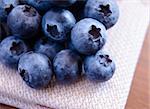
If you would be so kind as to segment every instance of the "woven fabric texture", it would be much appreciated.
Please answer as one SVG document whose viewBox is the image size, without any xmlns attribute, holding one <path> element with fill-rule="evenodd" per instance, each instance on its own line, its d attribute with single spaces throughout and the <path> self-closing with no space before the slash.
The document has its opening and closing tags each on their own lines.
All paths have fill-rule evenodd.
<svg viewBox="0 0 150 109">
<path fill-rule="evenodd" d="M 48 88 L 41 90 L 36 90 L 32 89 L 25 84 L 15 70 L 9 69 L 4 66 L 0 63 L 0 102 L 3 103 L 21 108 L 22 109 L 43 109 L 47 108 L 62 109 L 123 109 L 126 103 L 126 102 L 130 88 L 136 65 L 140 52 L 143 42 L 147 28 L 149 24 L 150 17 L 150 13 L 149 9 L 150 5 L 148 5 L 149 1 L 143 2 L 139 0 L 117 0 L 120 8 L 120 16 L 119 20 L 115 26 L 108 31 L 109 37 L 104 49 L 110 53 L 114 59 L 116 63 L 117 68 L 115 73 L 112 79 L 107 82 L 103 83 L 93 83 L 87 80 L 83 79 L 76 83 L 71 85 L 60 85 L 56 83 Z"/>
</svg>

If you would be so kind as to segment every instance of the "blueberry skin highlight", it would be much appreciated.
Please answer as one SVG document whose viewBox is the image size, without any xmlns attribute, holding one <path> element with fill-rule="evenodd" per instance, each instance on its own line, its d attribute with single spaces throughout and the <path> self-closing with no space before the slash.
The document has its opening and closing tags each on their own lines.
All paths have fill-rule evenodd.
<svg viewBox="0 0 150 109">
<path fill-rule="evenodd" d="M 87 55 L 90 55 L 95 53 L 104 46 L 104 45 L 106 41 L 107 35 L 106 30 L 102 23 L 101 23 L 98 21 L 91 18 L 86 18 L 81 20 L 74 26 L 74 27 L 71 32 L 71 41 L 73 45 L 79 53 Z"/>
<path fill-rule="evenodd" d="M 94 57 L 94 55 L 86 57 L 84 61 L 84 66 L 85 76 L 90 80 L 94 81 L 103 82 L 108 81 L 111 77 L 112 79 L 112 77 L 114 73 L 116 68 L 115 65 L 114 61 L 112 60 L 108 54 L 102 51 L 98 51 Z"/>
<path fill-rule="evenodd" d="M 27 83 L 26 84 L 32 88 L 38 89 L 46 87 L 50 82 L 51 81 L 53 72 L 52 71 L 52 66 L 50 61 L 47 56 L 44 56 L 46 55 L 31 52 L 27 52 L 29 53 L 26 53 L 20 58 L 18 66 L 18 71 L 23 80 Z"/>
<path fill-rule="evenodd" d="M 25 39 L 33 37 L 37 32 L 39 29 L 40 24 L 41 20 L 41 18 L 37 11 L 33 8 L 31 6 L 25 5 L 20 5 L 16 7 L 10 12 L 9 16 L 8 14 L 7 24 L 10 29 L 12 33 L 13 34 L 19 36 L 23 36 L 20 38 L 24 38 Z"/>
<path fill-rule="evenodd" d="M 0 22 L 6 22 L 7 21 L 7 17 L 9 13 L 12 9 L 18 5 L 19 5 L 19 0 L 0 0 Z"/>
<path fill-rule="evenodd" d="M 105 25 L 108 30 L 110 28 L 117 23 L 119 16 L 119 8 L 115 0 L 88 0 L 85 6 L 85 8 L 84 13 L 85 17 L 90 17 L 96 19 Z"/>
<path fill-rule="evenodd" d="M 70 83 L 74 82 L 78 79 L 81 72 L 81 60 L 79 56 L 75 53 L 72 51 L 68 49 L 64 50 L 63 50 L 59 52 L 56 56 L 53 61 L 53 66 L 56 78 L 56 80 L 60 82 L 61 83 Z"/>
<path fill-rule="evenodd" d="M 36 9 L 39 11 L 37 12 L 43 13 L 49 10 L 50 9 L 52 4 L 50 3 L 53 1 L 49 0 L 26 0 L 28 4 L 32 6 Z"/>
<path fill-rule="evenodd" d="M 2 41 L 0 44 L 0 61 L 7 66 L 11 67 L 13 68 L 17 66 L 19 58 L 20 58 L 22 54 L 27 52 L 28 51 L 28 47 L 26 45 L 23 40 L 22 40 L 17 37 L 13 36 L 10 36 L 8 37 L 3 40 Z"/>
<path fill-rule="evenodd" d="M 63 49 L 63 46 L 58 43 L 55 42 L 48 39 L 49 38 L 44 37 L 42 38 L 36 42 L 36 43 L 34 47 L 35 52 L 40 53 L 47 55 L 50 59 L 50 60 L 54 60 L 53 59 L 56 55 L 57 53 Z"/>
<path fill-rule="evenodd" d="M 51 0 L 51 3 L 56 6 L 61 7 L 67 7 L 75 3 L 77 0 Z"/>
<path fill-rule="evenodd" d="M 69 11 L 68 10 L 55 8 L 56 9 L 53 9 L 47 12 L 44 16 L 42 20 L 42 28 L 45 34 L 45 36 L 46 36 L 53 40 L 58 42 L 62 42 L 66 40 L 67 40 L 67 35 L 71 30 L 75 24 L 76 22 L 76 21 L 72 13 Z"/>
</svg>

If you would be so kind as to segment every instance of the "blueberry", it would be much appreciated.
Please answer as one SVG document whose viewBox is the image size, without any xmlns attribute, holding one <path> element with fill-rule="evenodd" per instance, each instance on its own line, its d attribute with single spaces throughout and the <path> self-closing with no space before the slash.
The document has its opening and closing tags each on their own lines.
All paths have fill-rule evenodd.
<svg viewBox="0 0 150 109">
<path fill-rule="evenodd" d="M 46 87 L 50 82 L 51 81 L 53 72 L 52 71 L 52 66 L 50 61 L 46 55 L 45 57 L 45 55 L 32 52 L 27 52 L 29 53 L 26 53 L 20 58 L 18 66 L 18 71 L 23 80 L 27 83 L 26 84 L 32 88 L 38 89 L 41 88 Z"/>
<path fill-rule="evenodd" d="M 2 41 L 0 44 L 0 61 L 8 66 L 12 67 L 16 67 L 18 63 L 19 58 L 20 58 L 23 53 L 27 52 L 28 49 L 25 43 L 20 39 L 14 36 L 10 36 L 8 37 L 3 40 Z"/>
<path fill-rule="evenodd" d="M 56 6 L 63 7 L 67 7 L 75 3 L 77 0 L 51 0 L 51 3 Z"/>
<path fill-rule="evenodd" d="M 86 18 L 84 19 L 79 21 L 74 27 L 71 32 L 71 41 L 73 45 L 79 53 L 87 55 L 90 55 L 96 53 L 96 51 L 97 51 L 103 47 L 106 41 L 106 38 L 107 36 L 105 27 L 101 23 L 96 20 L 90 18 Z"/>
<path fill-rule="evenodd" d="M 85 7 L 85 13 L 84 11 L 85 17 L 90 17 L 96 19 L 104 24 L 106 27 L 108 29 L 114 25 L 115 25 L 119 17 L 119 9 L 117 4 L 115 0 L 88 0 Z"/>
<path fill-rule="evenodd" d="M 28 4 L 34 7 L 35 8 L 41 13 L 48 11 L 51 7 L 51 2 L 53 1 L 49 0 L 26 0 Z"/>
<path fill-rule="evenodd" d="M 19 1 L 17 0 L 0 0 L 0 22 L 4 22 L 8 21 L 6 20 L 8 15 L 11 10 L 19 4 Z"/>
<path fill-rule="evenodd" d="M 76 22 L 76 21 L 72 13 L 69 11 L 68 10 L 55 8 L 56 9 L 53 9 L 47 12 L 44 16 L 42 20 L 42 28 L 46 36 L 52 39 L 52 40 L 61 42 L 67 40 L 67 35 L 71 30 L 75 24 Z"/>
<path fill-rule="evenodd" d="M 13 34 L 19 36 L 23 36 L 20 38 L 28 39 L 26 38 L 30 38 L 36 34 L 39 28 L 40 24 L 41 18 L 37 11 L 33 8 L 31 6 L 25 5 L 20 5 L 16 7 L 10 12 L 9 16 L 8 14 L 7 24 L 10 29 L 12 33 Z"/>
<path fill-rule="evenodd" d="M 36 42 L 35 47 L 34 48 L 36 52 L 41 53 L 47 55 L 52 61 L 53 59 L 58 52 L 63 49 L 63 46 L 53 41 L 52 41 L 45 37 L 42 38 Z"/>
<path fill-rule="evenodd" d="M 98 51 L 94 57 L 94 55 L 90 56 L 87 57 L 84 61 L 84 66 L 85 76 L 90 80 L 102 82 L 104 82 L 110 79 L 113 75 L 115 71 L 115 64 L 113 60 L 112 60 L 108 54 L 109 53 L 105 53 L 104 51 Z"/>
<path fill-rule="evenodd" d="M 72 51 L 68 49 L 64 50 L 63 50 L 59 52 L 56 56 L 53 61 L 54 73 L 55 71 L 56 78 L 59 82 L 64 83 L 70 83 L 75 82 L 79 77 L 80 72 L 81 74 L 81 60 L 79 56 L 75 53 Z"/>
</svg>

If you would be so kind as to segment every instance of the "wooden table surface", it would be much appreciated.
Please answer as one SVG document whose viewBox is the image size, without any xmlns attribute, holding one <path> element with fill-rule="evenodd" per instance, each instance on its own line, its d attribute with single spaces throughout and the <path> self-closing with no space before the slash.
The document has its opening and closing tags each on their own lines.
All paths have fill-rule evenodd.
<svg viewBox="0 0 150 109">
<path fill-rule="evenodd" d="M 125 109 L 150 109 L 150 25 L 149 28 L 148 28 L 144 43 L 139 60 L 137 66 L 134 77 L 132 83 L 132 84 L 129 95 Z M 16 109 L 16 108 L 8 106 L 1 104 L 0 105 L 0 109 Z"/>
<path fill-rule="evenodd" d="M 150 26 L 149 24 L 149 28 L 148 28 L 144 43 L 143 48 L 141 52 L 141 53 L 138 64 L 137 65 L 137 66 L 133 80 L 132 85 L 127 102 L 126 107 L 126 109 L 150 109 Z"/>
</svg>

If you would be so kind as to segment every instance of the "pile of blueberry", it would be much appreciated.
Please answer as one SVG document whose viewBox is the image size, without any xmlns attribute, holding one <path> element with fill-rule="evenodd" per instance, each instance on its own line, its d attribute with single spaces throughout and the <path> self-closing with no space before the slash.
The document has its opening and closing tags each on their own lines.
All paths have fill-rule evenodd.
<svg viewBox="0 0 150 109">
<path fill-rule="evenodd" d="M 33 88 L 37 89 L 45 87 L 53 80 L 55 80 L 61 83 L 71 83 L 77 81 L 81 75 L 86 77 L 88 79 L 94 81 L 104 82 L 110 79 L 113 75 L 115 71 L 115 64 L 109 54 L 102 49 L 105 44 L 107 40 L 107 29 L 111 28 L 117 22 L 119 15 L 119 11 L 118 6 L 115 0 L 19 0 L 0 0 L 0 41 L 1 39 L 0 48 L 0 62 L 12 68 L 18 69 L 18 72 L 27 85 Z"/>
</svg>

